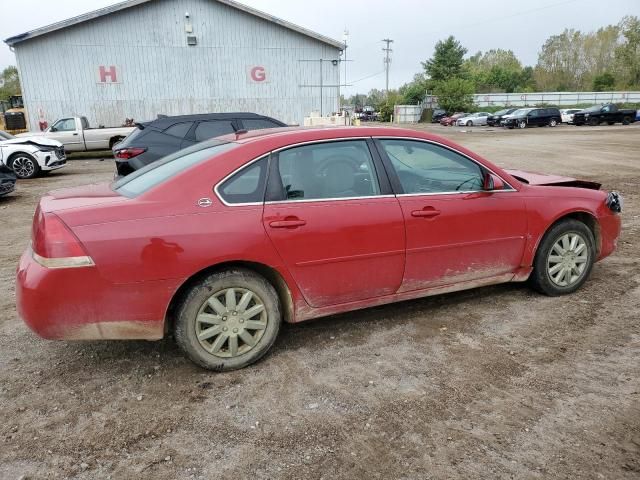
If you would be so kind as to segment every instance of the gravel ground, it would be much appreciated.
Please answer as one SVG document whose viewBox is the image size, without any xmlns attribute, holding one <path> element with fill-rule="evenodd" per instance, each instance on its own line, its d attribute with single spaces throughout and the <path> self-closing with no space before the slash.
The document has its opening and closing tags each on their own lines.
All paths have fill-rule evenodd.
<svg viewBox="0 0 640 480">
<path fill-rule="evenodd" d="M 29 241 L 31 218 L 39 196 L 49 189 L 111 179 L 114 167 L 111 161 L 77 160 L 49 177 L 20 182 L 16 193 L 0 201 L 0 478 L 154 479 L 213 478 L 302 479 L 557 478 L 640 479 L 640 125 L 625 127 L 563 127 L 513 131 L 415 126 L 445 135 L 504 166 L 597 180 L 624 193 L 623 235 L 618 252 L 595 266 L 591 280 L 578 293 L 562 298 L 545 298 L 518 284 L 502 285 L 370 309 L 286 327 L 269 356 L 251 368 L 225 374 L 208 373 L 187 362 L 170 339 L 158 342 L 52 342 L 39 339 L 24 326 L 15 313 L 14 272 L 19 256 Z"/>
</svg>

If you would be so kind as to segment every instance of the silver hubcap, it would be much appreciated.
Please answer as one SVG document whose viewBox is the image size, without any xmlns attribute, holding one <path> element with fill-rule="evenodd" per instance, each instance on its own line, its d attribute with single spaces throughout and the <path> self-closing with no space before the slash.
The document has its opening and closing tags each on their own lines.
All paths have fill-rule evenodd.
<svg viewBox="0 0 640 480">
<path fill-rule="evenodd" d="M 197 314 L 195 326 L 196 335 L 201 346 L 212 355 L 225 358 L 235 357 L 246 353 L 254 348 L 262 337 L 267 326 L 268 318 L 264 304 L 258 295 L 249 290 L 241 288 L 228 288 L 211 295 L 204 303 Z"/>
<path fill-rule="evenodd" d="M 18 157 L 14 159 L 12 165 L 13 169 L 17 176 L 23 178 L 33 175 L 35 170 L 35 166 L 33 160 L 29 158 L 25 157 Z"/>
<path fill-rule="evenodd" d="M 526 127 L 526 122 L 523 121 L 519 123 L 519 128 L 523 129 L 524 128 Z"/>
<path fill-rule="evenodd" d="M 568 233 L 561 236 L 553 246 L 548 256 L 547 263 L 547 270 L 549 277 L 553 283 L 561 287 L 567 287 L 572 285 L 579 281 L 583 276 L 589 260 L 589 252 L 586 242 L 582 236 L 576 233 Z"/>
</svg>

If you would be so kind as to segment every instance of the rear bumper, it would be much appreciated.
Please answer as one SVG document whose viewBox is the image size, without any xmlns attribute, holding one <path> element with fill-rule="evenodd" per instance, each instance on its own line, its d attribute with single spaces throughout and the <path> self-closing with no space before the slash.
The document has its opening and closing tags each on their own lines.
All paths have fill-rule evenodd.
<svg viewBox="0 0 640 480">
<path fill-rule="evenodd" d="M 135 284 L 118 285 L 108 282 L 101 276 L 97 267 L 49 269 L 44 267 L 33 259 L 32 251 L 29 247 L 21 257 L 17 272 L 16 287 L 16 302 L 18 314 L 30 329 L 43 338 L 72 340 L 125 339 L 139 339 L 156 340 L 163 337 L 166 308 L 176 288 L 175 281 L 140 282 Z"/>
</svg>

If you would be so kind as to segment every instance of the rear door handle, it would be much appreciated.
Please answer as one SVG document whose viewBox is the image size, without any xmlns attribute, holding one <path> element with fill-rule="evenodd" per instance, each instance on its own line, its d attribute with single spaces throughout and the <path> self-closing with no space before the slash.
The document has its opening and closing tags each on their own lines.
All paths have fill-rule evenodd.
<svg viewBox="0 0 640 480">
<path fill-rule="evenodd" d="M 293 228 L 300 227 L 306 225 L 306 221 L 297 218 L 295 219 L 288 219 L 273 221 L 269 223 L 269 226 L 273 228 Z"/>
<path fill-rule="evenodd" d="M 437 216 L 440 215 L 441 211 L 437 210 L 432 207 L 425 207 L 424 209 L 420 210 L 415 210 L 410 213 L 414 217 L 419 217 L 432 218 Z"/>
</svg>

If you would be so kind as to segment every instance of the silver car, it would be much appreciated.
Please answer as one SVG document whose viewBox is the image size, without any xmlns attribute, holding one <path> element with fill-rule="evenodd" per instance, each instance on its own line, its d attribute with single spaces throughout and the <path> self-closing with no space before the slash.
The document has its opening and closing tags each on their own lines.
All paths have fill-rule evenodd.
<svg viewBox="0 0 640 480">
<path fill-rule="evenodd" d="M 459 126 L 468 126 L 487 125 L 487 119 L 491 114 L 487 112 L 477 112 L 461 118 L 457 120 L 456 124 Z"/>
</svg>

